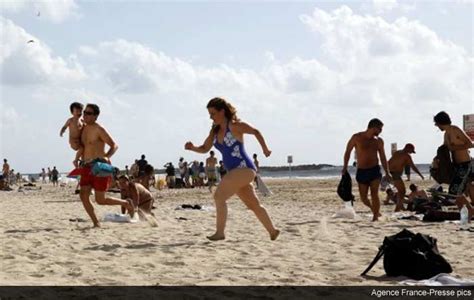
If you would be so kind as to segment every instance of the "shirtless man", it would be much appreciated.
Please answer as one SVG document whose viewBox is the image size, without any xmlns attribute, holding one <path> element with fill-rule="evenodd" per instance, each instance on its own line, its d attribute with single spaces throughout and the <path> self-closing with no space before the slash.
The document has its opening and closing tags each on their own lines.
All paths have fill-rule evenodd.
<svg viewBox="0 0 474 300">
<path fill-rule="evenodd" d="M 474 147 L 473 143 L 463 130 L 456 126 L 451 124 L 451 120 L 447 112 L 441 111 L 434 118 L 435 125 L 442 131 L 444 131 L 444 145 L 446 145 L 451 152 L 455 169 L 455 175 L 449 187 L 449 194 L 456 196 L 456 203 L 460 209 L 465 205 L 468 209 L 469 213 L 469 223 L 474 213 L 474 208 L 469 202 L 463 194 L 469 195 L 470 199 L 474 204 L 474 187 L 473 183 L 474 177 L 473 162 L 470 156 L 469 149 Z"/>
<path fill-rule="evenodd" d="M 416 153 L 414 145 L 408 142 L 402 150 L 395 151 L 392 156 L 388 162 L 389 169 L 395 186 L 398 192 L 397 197 L 398 199 L 396 203 L 395 212 L 399 211 L 404 210 L 403 202 L 405 197 L 406 191 L 405 185 L 403 181 L 402 176 L 406 166 L 412 169 L 424 180 L 423 176 L 413 162 L 410 153 Z"/>
<path fill-rule="evenodd" d="M 348 163 L 351 155 L 352 149 L 356 148 L 357 156 L 357 170 L 356 179 L 358 183 L 360 196 L 363 203 L 370 208 L 373 214 L 373 221 L 377 221 L 380 216 L 380 201 L 378 193 L 381 177 L 382 177 L 379 164 L 378 157 L 379 155 L 385 174 L 385 176 L 390 179 L 388 172 L 388 166 L 385 154 L 383 140 L 378 136 L 382 131 L 383 123 L 378 119 L 372 119 L 369 123 L 366 131 L 360 132 L 353 135 L 347 144 L 344 156 L 344 162 L 342 174 L 347 173 Z M 368 198 L 368 192 L 370 188 L 371 203 Z"/>
<path fill-rule="evenodd" d="M 91 189 L 95 189 L 95 199 L 98 205 L 120 205 L 128 210 L 132 215 L 135 209 L 128 201 L 106 197 L 106 192 L 111 182 L 111 177 L 99 177 L 92 174 L 92 167 L 90 163 L 96 159 L 101 159 L 106 162 L 110 163 L 110 157 L 117 151 L 118 147 L 106 130 L 100 125 L 96 121 L 100 113 L 99 107 L 94 104 L 87 104 L 84 111 L 84 122 L 88 125 L 83 128 L 81 137 L 82 145 L 84 145 L 84 153 L 83 155 L 84 165 L 81 170 L 80 188 L 80 198 L 86 211 L 90 217 L 95 227 L 100 227 L 100 224 L 96 216 L 92 205 L 89 198 L 91 193 Z M 109 151 L 105 154 L 105 144 L 109 145 Z"/>
<path fill-rule="evenodd" d="M 217 179 L 217 167 L 216 169 L 217 161 L 214 151 L 210 151 L 210 155 L 211 156 L 206 159 L 206 171 L 208 179 L 209 190 L 212 194 L 212 187 L 216 185 Z"/>
<path fill-rule="evenodd" d="M 62 137 L 65 131 L 69 128 L 69 142 L 72 149 L 76 151 L 76 155 L 73 163 L 76 168 L 78 167 L 78 162 L 81 157 L 83 153 L 83 147 L 81 143 L 81 133 L 84 125 L 81 119 L 83 107 L 82 103 L 74 102 L 70 106 L 70 110 L 72 117 L 68 119 L 60 131 L 60 136 Z"/>
</svg>

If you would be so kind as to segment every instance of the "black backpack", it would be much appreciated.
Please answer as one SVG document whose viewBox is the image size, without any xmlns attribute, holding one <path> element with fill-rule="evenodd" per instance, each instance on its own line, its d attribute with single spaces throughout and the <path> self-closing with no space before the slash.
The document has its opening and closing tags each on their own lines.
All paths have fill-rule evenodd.
<svg viewBox="0 0 474 300">
<path fill-rule="evenodd" d="M 453 163 L 451 157 L 451 153 L 446 145 L 443 145 L 437 148 L 437 154 L 434 160 L 436 160 L 438 165 L 436 168 L 432 167 L 430 169 L 430 174 L 433 179 L 440 184 L 450 184 L 454 177 L 455 172 Z"/>
<path fill-rule="evenodd" d="M 391 236 L 385 237 L 382 245 L 379 249 L 379 251 L 371 263 L 361 275 L 364 276 L 378 261 L 384 255 L 384 268 L 387 275 L 391 277 L 401 276 L 405 276 L 416 280 L 427 279 L 441 273 L 451 273 L 452 269 L 450 265 L 439 252 L 437 246 L 437 240 L 428 235 L 418 233 L 416 234 L 404 228 L 401 232 Z"/>
<path fill-rule="evenodd" d="M 337 189 L 337 193 L 342 200 L 346 202 L 351 201 L 352 205 L 354 200 L 354 196 L 352 193 L 352 180 L 350 174 L 346 171 L 342 176 Z"/>
</svg>

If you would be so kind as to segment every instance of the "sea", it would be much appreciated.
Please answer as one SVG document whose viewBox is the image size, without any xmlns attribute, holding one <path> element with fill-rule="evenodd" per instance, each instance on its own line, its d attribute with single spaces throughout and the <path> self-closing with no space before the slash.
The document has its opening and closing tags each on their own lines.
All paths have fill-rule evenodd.
<svg viewBox="0 0 474 300">
<path fill-rule="evenodd" d="M 301 179 L 331 179 L 340 178 L 342 169 L 342 166 L 329 166 L 316 170 L 290 170 L 290 169 L 282 171 L 283 170 L 275 171 L 268 171 L 262 170 L 260 174 L 262 178 Z M 425 178 L 429 178 L 429 174 L 430 164 L 417 164 L 417 166 L 420 171 L 425 177 Z M 60 176 L 59 181 L 63 183 L 67 183 L 76 182 L 76 179 L 67 177 L 67 173 L 61 173 Z M 33 178 L 36 180 L 40 179 L 38 174 L 23 174 L 23 179 Z M 348 169 L 349 173 L 354 177 L 356 173 L 356 168 L 351 165 Z M 419 177 L 412 169 L 411 174 L 412 178 Z M 156 177 L 165 177 L 165 175 L 160 172 Z M 175 174 L 179 174 L 178 169 Z"/>
<path fill-rule="evenodd" d="M 342 166 L 335 166 L 331 167 L 329 166 L 318 170 L 296 170 L 298 171 L 288 169 L 284 171 L 262 171 L 260 175 L 264 178 L 279 178 L 312 179 L 332 179 L 341 177 Z M 416 166 L 425 178 L 429 178 L 430 164 L 417 164 Z M 356 168 L 351 165 L 348 169 L 349 173 L 354 177 L 356 173 Z M 419 176 L 411 169 L 411 177 L 415 178 Z M 382 172 L 383 175 L 383 169 Z"/>
</svg>

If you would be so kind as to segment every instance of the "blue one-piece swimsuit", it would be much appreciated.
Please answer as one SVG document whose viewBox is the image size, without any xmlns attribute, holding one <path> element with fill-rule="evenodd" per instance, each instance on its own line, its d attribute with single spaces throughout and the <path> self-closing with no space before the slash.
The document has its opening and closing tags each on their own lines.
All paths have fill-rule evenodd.
<svg viewBox="0 0 474 300">
<path fill-rule="evenodd" d="M 252 169 L 256 172 L 256 168 L 244 149 L 244 145 L 234 137 L 227 125 L 223 143 L 221 145 L 217 140 L 217 134 L 214 140 L 214 144 L 215 148 L 219 150 L 223 157 L 223 161 L 225 168 L 229 171 L 238 168 L 248 168 Z"/>
</svg>

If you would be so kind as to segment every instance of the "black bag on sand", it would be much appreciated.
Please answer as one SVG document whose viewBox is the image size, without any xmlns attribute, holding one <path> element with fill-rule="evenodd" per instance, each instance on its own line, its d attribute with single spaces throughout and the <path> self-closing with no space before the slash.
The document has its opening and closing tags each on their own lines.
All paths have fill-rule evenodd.
<svg viewBox="0 0 474 300">
<path fill-rule="evenodd" d="M 385 237 L 383 243 L 374 259 L 365 271 L 360 276 L 364 276 L 378 261 L 384 255 L 384 268 L 387 275 L 391 277 L 404 276 L 417 280 L 428 279 L 440 273 L 451 273 L 452 269 L 450 265 L 439 253 L 437 246 L 437 240 L 428 235 L 418 233 L 416 234 L 404 228 L 401 232 L 391 236 Z"/>
<path fill-rule="evenodd" d="M 338 185 L 337 192 L 338 196 L 344 201 L 346 202 L 351 201 L 351 205 L 353 203 L 354 199 L 355 199 L 353 194 L 352 193 L 352 180 L 350 175 L 349 172 L 345 172 L 342 176 L 340 181 Z"/>
<path fill-rule="evenodd" d="M 439 222 L 450 221 L 459 220 L 460 218 L 460 212 L 447 212 L 440 210 L 430 210 L 424 213 L 423 221 L 426 222 Z"/>
</svg>

